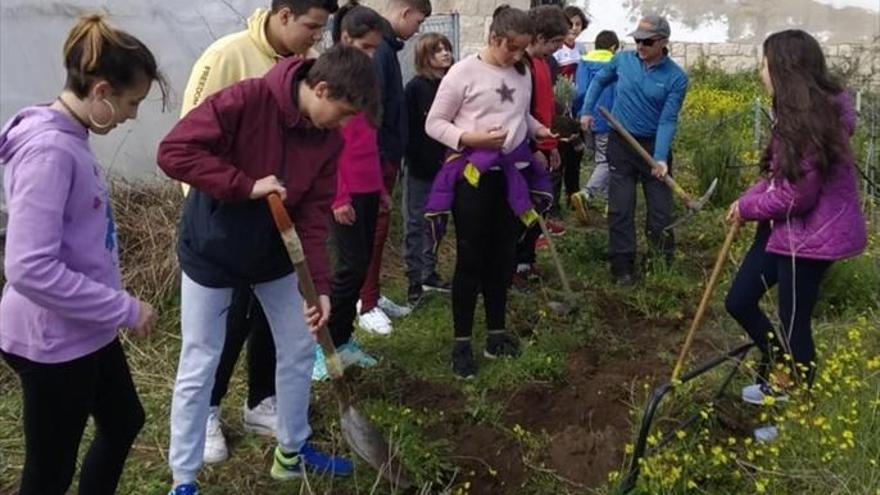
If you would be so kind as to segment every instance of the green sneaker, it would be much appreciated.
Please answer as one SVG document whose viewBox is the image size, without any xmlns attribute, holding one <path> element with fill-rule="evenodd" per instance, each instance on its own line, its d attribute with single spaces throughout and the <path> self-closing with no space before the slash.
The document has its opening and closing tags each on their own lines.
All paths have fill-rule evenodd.
<svg viewBox="0 0 880 495">
<path fill-rule="evenodd" d="M 279 446 L 274 449 L 273 463 L 270 474 L 273 479 L 280 480 L 284 480 L 300 478 L 303 472 L 301 456 L 297 453 L 288 457 L 283 454 Z"/>
<path fill-rule="evenodd" d="M 305 443 L 298 453 L 287 456 L 281 452 L 280 447 L 275 447 L 273 465 L 270 472 L 271 477 L 277 480 L 288 480 L 302 477 L 303 469 L 316 473 L 334 476 L 350 476 L 353 472 L 354 467 L 352 462 L 346 458 L 321 452 L 315 449 L 310 443 Z"/>
</svg>

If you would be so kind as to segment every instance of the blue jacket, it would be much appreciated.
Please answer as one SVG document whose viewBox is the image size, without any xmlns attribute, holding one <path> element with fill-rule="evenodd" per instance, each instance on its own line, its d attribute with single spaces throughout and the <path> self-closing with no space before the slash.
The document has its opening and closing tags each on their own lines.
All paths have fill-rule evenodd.
<svg viewBox="0 0 880 495">
<path fill-rule="evenodd" d="M 615 97 L 612 113 L 630 133 L 637 137 L 655 139 L 653 158 L 658 161 L 667 161 L 677 126 L 679 113 L 688 88 L 688 77 L 682 69 L 667 56 L 656 65 L 648 69 L 635 51 L 624 51 L 615 55 L 593 80 L 588 89 L 584 104 L 586 108 L 594 108 L 605 87 L 617 81 Z"/>
<path fill-rule="evenodd" d="M 383 112 L 383 119 L 378 134 L 379 149 L 382 160 L 400 164 L 403 156 L 407 141 L 408 128 L 401 68 L 398 59 L 398 53 L 404 46 L 404 42 L 398 39 L 386 20 L 384 38 L 377 48 L 373 57 L 373 61 L 378 79 Z"/>
<path fill-rule="evenodd" d="M 602 49 L 591 51 L 583 56 L 577 65 L 576 78 L 576 92 L 573 104 L 573 113 L 579 117 L 590 113 L 594 118 L 591 130 L 595 133 L 608 133 L 611 129 L 607 121 L 598 111 L 598 107 L 587 108 L 583 105 L 589 85 L 596 76 L 610 61 L 615 53 L 609 50 Z M 612 83 L 605 87 L 598 100 L 598 104 L 610 110 L 613 109 L 615 85 Z"/>
</svg>

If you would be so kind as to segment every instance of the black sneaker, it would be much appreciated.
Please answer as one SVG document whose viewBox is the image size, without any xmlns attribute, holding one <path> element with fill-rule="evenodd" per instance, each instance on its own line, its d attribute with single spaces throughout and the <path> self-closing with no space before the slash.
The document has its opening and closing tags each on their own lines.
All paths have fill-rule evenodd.
<svg viewBox="0 0 880 495">
<path fill-rule="evenodd" d="M 408 304 L 412 307 L 416 307 L 421 300 L 423 296 L 423 287 L 421 283 L 410 283 L 408 290 L 407 298 Z"/>
<path fill-rule="evenodd" d="M 460 377 L 466 379 L 470 379 L 474 377 L 477 371 L 477 365 L 474 359 L 470 340 L 466 341 L 456 341 L 452 353 L 452 367 L 455 374 Z"/>
<path fill-rule="evenodd" d="M 422 288 L 426 291 L 433 291 L 447 293 L 451 292 L 452 286 L 450 282 L 443 281 L 438 274 L 434 273 L 425 279 L 422 284 Z"/>
<path fill-rule="evenodd" d="M 485 358 L 494 359 L 501 357 L 514 357 L 519 355 L 519 342 L 511 336 L 509 332 L 505 331 L 497 331 L 495 332 L 490 332 L 487 338 L 487 343 L 484 352 Z"/>
</svg>

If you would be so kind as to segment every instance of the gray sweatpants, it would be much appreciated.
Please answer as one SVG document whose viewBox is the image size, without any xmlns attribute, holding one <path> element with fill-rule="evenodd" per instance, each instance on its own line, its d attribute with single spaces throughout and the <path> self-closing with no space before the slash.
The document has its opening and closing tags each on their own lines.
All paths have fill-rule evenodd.
<svg viewBox="0 0 880 495">
<path fill-rule="evenodd" d="M 594 161 L 595 167 L 587 183 L 584 187 L 584 191 L 591 197 L 600 196 L 607 198 L 610 178 L 607 153 L 608 147 L 609 133 L 597 133 L 592 135 L 594 140 Z"/>
<path fill-rule="evenodd" d="M 408 279 L 411 285 L 420 284 L 436 271 L 436 256 L 433 250 L 433 240 L 428 222 L 424 216 L 425 205 L 433 182 L 412 176 L 407 167 L 405 171 L 405 178 L 403 194 L 403 208 L 405 227 L 404 245 Z"/>
<path fill-rule="evenodd" d="M 231 301 L 233 288 L 212 288 L 201 286 L 183 273 L 181 283 L 181 349 L 171 406 L 169 463 L 175 483 L 194 482 L 202 463 L 210 398 L 216 371 L 224 345 L 227 312 Z M 272 281 L 254 285 L 253 290 L 267 317 L 276 347 L 276 381 L 278 420 L 276 435 L 279 445 L 284 452 L 298 452 L 311 434 L 308 418 L 311 378 L 315 352 L 315 341 L 308 330 L 304 317 L 302 302 L 295 273 Z"/>
</svg>

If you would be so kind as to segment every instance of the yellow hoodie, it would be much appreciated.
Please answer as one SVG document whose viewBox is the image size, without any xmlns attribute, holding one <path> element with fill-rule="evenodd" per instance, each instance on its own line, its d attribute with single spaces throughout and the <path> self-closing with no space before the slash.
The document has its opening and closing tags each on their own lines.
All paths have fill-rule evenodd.
<svg viewBox="0 0 880 495">
<path fill-rule="evenodd" d="M 225 36 L 211 44 L 194 64 L 184 94 L 181 111 L 181 118 L 208 96 L 224 88 L 247 78 L 262 77 L 281 57 L 268 42 L 265 29 L 270 13 L 267 9 L 259 8 L 248 18 L 246 30 Z"/>
<path fill-rule="evenodd" d="M 180 117 L 184 116 L 193 108 L 199 105 L 205 98 L 218 91 L 245 79 L 263 77 L 283 56 L 277 53 L 269 43 L 266 34 L 266 28 L 271 12 L 264 8 L 257 8 L 247 20 L 247 29 L 223 37 L 211 44 L 194 64 L 184 92 Z M 307 54 L 306 58 L 317 58 L 318 54 L 312 47 Z M 189 186 L 182 184 L 185 195 Z"/>
</svg>

